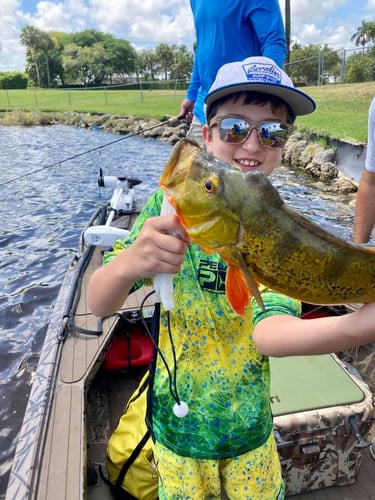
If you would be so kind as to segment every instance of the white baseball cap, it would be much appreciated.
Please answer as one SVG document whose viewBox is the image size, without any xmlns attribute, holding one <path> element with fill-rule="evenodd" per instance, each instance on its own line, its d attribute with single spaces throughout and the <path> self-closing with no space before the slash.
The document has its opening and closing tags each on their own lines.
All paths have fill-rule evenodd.
<svg viewBox="0 0 375 500">
<path fill-rule="evenodd" d="M 280 68 L 276 64 L 272 59 L 265 57 L 249 57 L 242 61 L 238 61 L 225 64 L 219 69 L 214 82 L 211 87 L 205 99 L 205 112 L 207 117 L 209 109 L 213 102 L 225 96 L 235 92 L 248 91 L 255 91 L 277 96 L 288 104 L 295 116 L 308 114 L 315 110 L 316 106 L 314 100 L 306 94 L 295 88 L 292 81 L 286 73 Z"/>
</svg>

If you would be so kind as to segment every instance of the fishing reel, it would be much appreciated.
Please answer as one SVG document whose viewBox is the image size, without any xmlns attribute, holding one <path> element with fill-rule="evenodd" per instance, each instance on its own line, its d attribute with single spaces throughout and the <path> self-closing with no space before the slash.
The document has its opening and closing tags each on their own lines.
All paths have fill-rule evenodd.
<svg viewBox="0 0 375 500">
<path fill-rule="evenodd" d="M 101 167 L 98 179 L 98 187 L 109 187 L 114 189 L 117 188 L 121 188 L 128 187 L 126 188 L 131 189 L 135 186 L 141 183 L 142 181 L 138 179 L 125 176 L 104 176 Z"/>
<path fill-rule="evenodd" d="M 99 170 L 98 184 L 99 188 L 108 187 L 112 188 L 113 192 L 109 206 L 109 211 L 107 219 L 104 225 L 94 225 L 87 228 L 84 233 L 83 240 L 86 245 L 107 246 L 112 246 L 117 239 L 124 238 L 130 231 L 122 228 L 111 226 L 112 222 L 115 216 L 130 214 L 134 211 L 136 207 L 135 192 L 134 187 L 143 181 L 125 176 L 104 176 L 101 167 Z"/>
<path fill-rule="evenodd" d="M 115 211 L 118 215 L 130 213 L 135 209 L 135 194 L 134 187 L 142 182 L 141 180 L 125 176 L 104 176 L 101 167 L 99 171 L 98 184 L 99 188 L 108 187 L 114 189 L 110 204 L 111 209 Z"/>
</svg>

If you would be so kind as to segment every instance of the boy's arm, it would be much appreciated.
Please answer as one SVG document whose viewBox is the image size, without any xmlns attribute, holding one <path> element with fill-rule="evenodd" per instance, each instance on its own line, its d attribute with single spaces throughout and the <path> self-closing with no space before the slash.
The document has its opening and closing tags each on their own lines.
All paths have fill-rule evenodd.
<svg viewBox="0 0 375 500">
<path fill-rule="evenodd" d="M 254 328 L 254 339 L 258 348 L 262 354 L 275 357 L 299 355 L 308 355 L 325 354 L 342 350 L 375 341 L 375 303 L 365 305 L 357 311 L 340 316 L 312 319 L 303 319 L 286 315 L 276 315 L 265 318 L 258 322 Z"/>
</svg>

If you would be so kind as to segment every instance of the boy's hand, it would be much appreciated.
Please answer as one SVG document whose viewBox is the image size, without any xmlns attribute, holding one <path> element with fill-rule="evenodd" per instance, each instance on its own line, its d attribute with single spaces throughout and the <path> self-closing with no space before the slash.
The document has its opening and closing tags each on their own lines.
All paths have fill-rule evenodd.
<svg viewBox="0 0 375 500">
<path fill-rule="evenodd" d="M 126 257 L 131 263 L 132 268 L 135 274 L 135 279 L 144 278 L 151 278 L 160 273 L 174 274 L 179 272 L 182 263 L 190 241 L 186 232 L 179 222 L 177 216 L 173 214 L 150 218 L 146 221 L 135 242 L 128 248 Z"/>
</svg>

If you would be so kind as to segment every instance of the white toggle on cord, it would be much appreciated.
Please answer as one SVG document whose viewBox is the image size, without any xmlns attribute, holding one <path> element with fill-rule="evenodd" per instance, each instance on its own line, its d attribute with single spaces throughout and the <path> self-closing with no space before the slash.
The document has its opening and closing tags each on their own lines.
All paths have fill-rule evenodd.
<svg viewBox="0 0 375 500">
<path fill-rule="evenodd" d="M 165 310 L 168 311 L 172 310 L 174 308 L 173 291 L 173 274 L 164 273 L 160 273 L 154 277 L 154 289 L 157 296 L 156 300 L 161 302 Z M 161 210 L 161 215 L 167 214 L 171 214 L 175 213 L 174 207 L 170 204 L 166 196 L 164 194 Z"/>
</svg>

